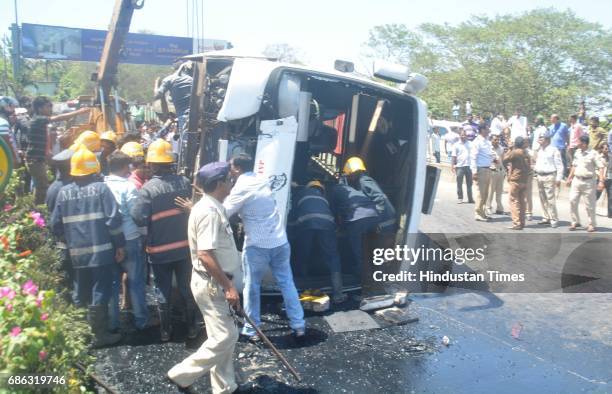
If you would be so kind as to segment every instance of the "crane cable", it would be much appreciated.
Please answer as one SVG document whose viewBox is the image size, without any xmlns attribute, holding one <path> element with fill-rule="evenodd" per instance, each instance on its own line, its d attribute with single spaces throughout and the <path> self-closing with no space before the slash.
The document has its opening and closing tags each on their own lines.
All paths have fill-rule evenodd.
<svg viewBox="0 0 612 394">
<path fill-rule="evenodd" d="M 187 32 L 188 36 L 197 41 L 197 45 L 194 45 L 194 49 L 197 53 L 204 51 L 205 47 L 204 42 L 204 0 L 191 0 L 191 7 L 188 0 L 186 0 L 186 10 Z"/>
</svg>

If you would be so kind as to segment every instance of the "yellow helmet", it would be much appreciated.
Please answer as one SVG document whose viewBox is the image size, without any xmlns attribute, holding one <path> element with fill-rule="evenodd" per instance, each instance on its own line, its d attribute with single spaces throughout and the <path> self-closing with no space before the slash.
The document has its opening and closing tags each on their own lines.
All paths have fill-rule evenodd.
<svg viewBox="0 0 612 394">
<path fill-rule="evenodd" d="M 133 158 L 136 157 L 144 157 L 144 150 L 141 144 L 138 143 L 133 141 L 132 141 L 125 143 L 121 148 L 121 152 Z"/>
<path fill-rule="evenodd" d="M 117 136 L 114 131 L 110 130 L 112 131 L 107 131 L 101 134 L 100 139 L 101 140 L 106 140 L 111 142 L 115 144 L 117 143 Z"/>
<path fill-rule="evenodd" d="M 70 175 L 75 176 L 85 176 L 98 173 L 100 172 L 100 165 L 97 159 L 95 154 L 88 150 L 85 145 L 79 145 L 77 150 L 71 158 L 70 163 Z"/>
<path fill-rule="evenodd" d="M 146 159 L 146 163 L 174 163 L 174 156 L 171 144 L 166 141 L 162 139 L 158 139 L 150 144 L 148 148 Z"/>
<path fill-rule="evenodd" d="M 346 175 L 350 175 L 358 171 L 366 171 L 366 168 L 364 163 L 362 159 L 358 157 L 354 156 L 354 157 L 349 158 L 346 162 L 343 169 L 343 173 Z"/>
<path fill-rule="evenodd" d="M 70 149 L 75 151 L 78 150 L 80 144 L 84 144 L 86 148 L 92 152 L 97 152 L 101 150 L 100 136 L 96 132 L 87 130 L 80 134 L 76 139 Z"/>
<path fill-rule="evenodd" d="M 306 187 L 309 188 L 313 187 L 317 187 L 323 190 L 324 192 L 325 188 L 324 185 L 318 180 L 314 180 L 307 183 Z"/>
</svg>

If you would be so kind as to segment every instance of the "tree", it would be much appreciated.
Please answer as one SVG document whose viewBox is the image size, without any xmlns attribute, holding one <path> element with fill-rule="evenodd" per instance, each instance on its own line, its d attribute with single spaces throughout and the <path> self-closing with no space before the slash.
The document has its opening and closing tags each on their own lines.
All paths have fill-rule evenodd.
<svg viewBox="0 0 612 394">
<path fill-rule="evenodd" d="M 282 62 L 297 64 L 304 64 L 301 59 L 303 55 L 299 49 L 295 48 L 290 45 L 286 43 L 276 43 L 274 44 L 267 45 L 263 52 L 264 55 L 271 58 L 275 58 Z"/>
<path fill-rule="evenodd" d="M 516 107 L 531 118 L 539 114 L 559 113 L 563 117 L 575 112 L 579 101 L 586 98 L 590 108 L 602 108 L 610 105 L 609 87 L 612 82 L 612 32 L 578 17 L 571 11 L 559 11 L 552 9 L 538 9 L 517 15 L 502 15 L 494 17 L 474 16 L 457 26 L 433 24 L 422 24 L 413 32 L 403 25 L 388 25 L 373 27 L 367 45 L 369 57 L 380 57 L 407 65 L 414 71 L 424 73 L 431 81 L 423 95 L 435 117 L 449 117 L 453 99 L 464 101 L 468 97 L 472 99 L 474 110 L 480 113 L 512 113 Z"/>
</svg>

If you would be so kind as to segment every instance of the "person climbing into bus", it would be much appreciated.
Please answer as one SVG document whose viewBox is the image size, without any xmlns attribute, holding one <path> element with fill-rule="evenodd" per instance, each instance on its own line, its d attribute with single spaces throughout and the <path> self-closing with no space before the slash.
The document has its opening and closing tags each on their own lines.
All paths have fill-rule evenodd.
<svg viewBox="0 0 612 394">
<path fill-rule="evenodd" d="M 313 254 L 319 254 L 325 261 L 331 273 L 332 295 L 332 303 L 343 303 L 347 298 L 342 292 L 342 277 L 340 256 L 338 251 L 335 220 L 328 201 L 325 195 L 325 186 L 318 180 L 314 180 L 302 187 L 298 187 L 292 198 L 294 203 L 290 216 L 290 223 L 295 231 L 294 249 L 299 269 L 304 274 Z"/>
<path fill-rule="evenodd" d="M 343 171 L 348 181 L 349 185 L 362 192 L 376 204 L 376 209 L 378 213 L 380 221 L 378 225 L 378 232 L 383 233 L 392 233 L 396 231 L 397 227 L 396 212 L 388 197 L 382 190 L 376 181 L 367 173 L 365 165 L 362 159 L 358 157 L 350 157 L 347 161 L 344 167 Z"/>
</svg>

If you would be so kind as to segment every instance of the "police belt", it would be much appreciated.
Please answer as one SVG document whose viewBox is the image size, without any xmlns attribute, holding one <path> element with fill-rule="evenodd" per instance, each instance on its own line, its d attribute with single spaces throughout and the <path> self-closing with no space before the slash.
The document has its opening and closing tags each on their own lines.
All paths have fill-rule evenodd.
<svg viewBox="0 0 612 394">
<path fill-rule="evenodd" d="M 590 176 L 589 178 L 589 176 L 585 177 L 581 176 L 575 176 L 576 178 L 586 181 L 590 180 L 594 180 L 594 176 Z"/>
<path fill-rule="evenodd" d="M 554 171 L 556 172 L 537 172 L 535 173 L 539 176 L 547 176 L 554 175 L 558 172 Z"/>
<path fill-rule="evenodd" d="M 194 272 L 198 273 L 203 279 L 211 280 L 215 279 L 206 271 L 203 271 L 193 268 Z M 230 281 L 233 280 L 233 275 L 224 271 L 223 272 L 227 277 Z"/>
</svg>

